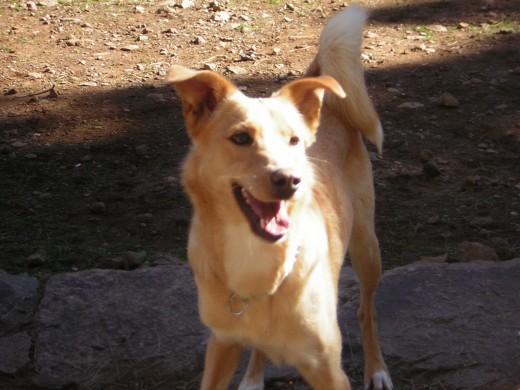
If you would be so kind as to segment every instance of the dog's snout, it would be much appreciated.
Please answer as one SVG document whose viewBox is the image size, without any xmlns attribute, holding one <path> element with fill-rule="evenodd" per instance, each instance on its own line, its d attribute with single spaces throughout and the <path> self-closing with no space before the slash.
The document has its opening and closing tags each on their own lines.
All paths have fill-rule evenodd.
<svg viewBox="0 0 520 390">
<path fill-rule="evenodd" d="M 279 169 L 273 172 L 272 172 L 270 177 L 271 183 L 279 198 L 283 199 L 287 199 L 291 197 L 296 191 L 298 187 L 301 182 L 301 178 L 297 176 L 294 172 L 288 169 Z"/>
</svg>

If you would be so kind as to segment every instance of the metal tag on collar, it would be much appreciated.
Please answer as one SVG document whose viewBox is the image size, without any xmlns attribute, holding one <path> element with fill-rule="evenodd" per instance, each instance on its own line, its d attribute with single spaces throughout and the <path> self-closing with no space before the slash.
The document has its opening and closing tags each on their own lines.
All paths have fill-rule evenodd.
<svg viewBox="0 0 520 390">
<path fill-rule="evenodd" d="M 228 307 L 230 312 L 233 316 L 238 317 L 244 314 L 247 309 L 249 305 L 249 299 L 242 298 L 233 293 L 230 297 L 228 301 Z"/>
</svg>

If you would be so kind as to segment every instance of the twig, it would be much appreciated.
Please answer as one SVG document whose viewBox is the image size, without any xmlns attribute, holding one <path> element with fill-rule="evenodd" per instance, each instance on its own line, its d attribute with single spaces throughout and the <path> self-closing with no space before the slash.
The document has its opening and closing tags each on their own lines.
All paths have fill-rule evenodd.
<svg viewBox="0 0 520 390">
<path fill-rule="evenodd" d="M 49 93 L 49 97 L 52 98 L 56 98 L 58 97 L 58 93 L 55 90 L 55 84 L 53 84 L 50 88 L 41 92 L 33 93 L 20 96 L 16 96 L 13 98 L 19 98 L 17 99 L 31 97 L 41 95 L 47 93 Z"/>
</svg>

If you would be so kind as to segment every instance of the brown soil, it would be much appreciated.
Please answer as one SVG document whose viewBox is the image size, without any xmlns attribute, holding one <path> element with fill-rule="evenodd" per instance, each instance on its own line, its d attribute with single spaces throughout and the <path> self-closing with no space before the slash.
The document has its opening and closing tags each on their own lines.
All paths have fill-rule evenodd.
<svg viewBox="0 0 520 390">
<path fill-rule="evenodd" d="M 300 76 L 315 53 L 319 33 L 326 19 L 344 6 L 342 1 L 295 0 L 291 4 L 276 0 L 196 2 L 191 8 L 167 7 L 167 2 L 81 0 L 59 2 L 58 6 L 28 9 L 25 1 L 0 1 L 0 87 L 0 268 L 12 273 L 27 272 L 43 279 L 54 273 L 97 267 L 134 267 L 133 261 L 167 262 L 176 257 L 184 258 L 190 207 L 179 183 L 179 164 L 188 147 L 177 97 L 162 81 L 170 64 L 177 63 L 196 69 L 209 68 L 228 75 L 250 95 L 265 96 L 285 82 Z M 377 226 L 386 269 L 405 264 L 427 256 L 451 255 L 460 241 L 475 241 L 494 247 L 502 260 L 520 256 L 520 178 L 519 161 L 520 139 L 520 6 L 516 0 L 461 1 L 453 0 L 366 0 L 373 13 L 365 34 L 364 55 L 367 82 L 387 133 L 383 159 L 374 158 L 377 199 Z M 444 92 L 456 97 L 455 108 L 442 105 Z M 214 20 L 227 14 L 229 21 Z M 412 103 L 421 103 L 415 108 L 406 107 Z"/>
</svg>

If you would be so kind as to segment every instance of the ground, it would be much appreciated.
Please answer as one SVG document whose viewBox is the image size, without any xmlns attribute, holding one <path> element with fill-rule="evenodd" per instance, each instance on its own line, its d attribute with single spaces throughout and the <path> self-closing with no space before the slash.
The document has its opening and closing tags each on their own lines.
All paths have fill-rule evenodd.
<svg viewBox="0 0 520 390">
<path fill-rule="evenodd" d="M 0 268 L 12 273 L 26 272 L 44 280 L 54 273 L 93 268 L 132 268 L 144 262 L 154 264 L 184 258 L 190 207 L 179 182 L 179 165 L 189 145 L 182 120 L 179 99 L 162 81 L 170 64 L 178 63 L 195 69 L 210 69 L 226 74 L 249 95 L 266 96 L 283 84 L 302 75 L 316 51 L 319 33 L 327 19 L 351 2 L 303 0 L 203 1 L 134 1 L 70 0 L 33 2 L 0 0 L 0 204 Z M 478 0 L 467 2 L 452 0 L 377 0 L 361 2 L 373 11 L 364 35 L 363 54 L 367 83 L 386 131 L 383 157 L 372 153 L 377 201 L 377 229 L 387 270 L 431 255 L 452 258 L 457 245 L 464 241 L 476 241 L 494 248 L 502 260 L 520 256 L 520 93 L 520 4 L 515 0 Z"/>
</svg>

